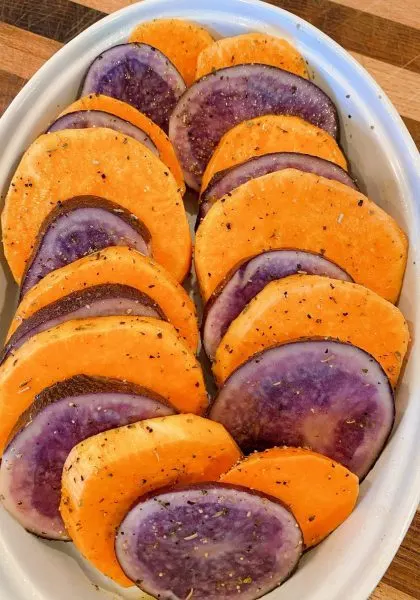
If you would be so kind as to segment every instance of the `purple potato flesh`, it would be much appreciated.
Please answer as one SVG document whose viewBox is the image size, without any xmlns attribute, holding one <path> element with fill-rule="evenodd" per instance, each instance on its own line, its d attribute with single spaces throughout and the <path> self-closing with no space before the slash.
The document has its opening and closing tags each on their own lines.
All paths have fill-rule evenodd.
<svg viewBox="0 0 420 600">
<path fill-rule="evenodd" d="M 35 335 L 68 320 L 117 315 L 126 315 L 152 317 L 163 320 L 167 319 L 161 308 L 146 294 L 130 286 L 119 284 L 101 284 L 74 292 L 42 308 L 23 321 L 14 332 L 7 343 L 0 358 L 0 363 L 4 361 L 9 354 L 17 350 L 26 340 Z"/>
<path fill-rule="evenodd" d="M 103 127 L 112 129 L 135 139 L 144 145 L 155 154 L 159 155 L 157 148 L 149 136 L 143 130 L 129 122 L 109 113 L 95 110 L 82 110 L 66 114 L 60 117 L 49 127 L 48 132 L 53 132 L 68 129 L 80 129 L 96 127 Z"/>
<path fill-rule="evenodd" d="M 276 499 L 240 487 L 204 483 L 166 491 L 142 499 L 127 515 L 118 529 L 115 547 L 118 560 L 126 575 L 143 590 L 161 600 L 217 600 L 235 598 L 242 600 L 254 600 L 278 586 L 293 573 L 301 556 L 303 544 L 301 531 L 292 513 Z"/>
<path fill-rule="evenodd" d="M 157 49 L 146 44 L 134 43 L 128 43 L 115 46 L 105 51 L 96 58 L 88 69 L 81 91 L 81 97 L 93 93 L 106 95 L 123 101 L 132 105 L 147 116 L 167 132 L 168 128 L 169 118 L 176 104 L 186 88 L 185 84 L 179 72 L 164 54 Z"/>
<path fill-rule="evenodd" d="M 146 419 L 174 414 L 174 409 L 153 393 L 132 384 L 125 384 L 119 381 L 77 376 L 41 392 L 30 409 L 22 416 L 15 434 L 4 453 L 0 470 L 0 492 L 4 506 L 25 529 L 41 537 L 64 540 L 69 539 L 59 512 L 62 470 L 66 459 L 72 448 L 85 439 L 104 431 Z"/>
<path fill-rule="evenodd" d="M 338 137 L 338 118 L 336 108 L 331 100 L 321 89 L 311 82 L 294 74 L 275 67 L 257 64 L 246 64 L 220 69 L 202 78 L 189 88 L 178 103 L 170 118 L 169 135 L 182 165 L 185 179 L 189 186 L 196 190 L 200 189 L 201 180 L 207 164 L 215 149 L 224 134 L 238 123 L 264 115 L 288 115 L 297 116 L 325 130 L 334 137 Z"/>
<path fill-rule="evenodd" d="M 246 261 L 229 276 L 226 281 L 210 298 L 205 309 L 203 323 L 203 344 L 209 358 L 213 361 L 217 349 L 224 335 L 232 322 L 245 308 L 248 303 L 271 281 L 280 279 L 293 274 L 302 273 L 325 276 L 346 281 L 352 281 L 351 277 L 343 270 L 335 264 L 320 255 L 298 250 L 274 250 L 262 253 Z"/>
<path fill-rule="evenodd" d="M 241 185 L 252 179 L 274 172 L 289 168 L 311 173 L 330 179 L 338 181 L 357 190 L 355 182 L 346 171 L 339 166 L 327 160 L 317 157 L 305 154 L 285 152 L 279 152 L 255 157 L 245 162 L 215 174 L 205 191 L 201 194 L 197 224 L 205 217 L 212 204 Z"/>
<path fill-rule="evenodd" d="M 309 448 L 344 465 L 361 479 L 367 474 L 379 456 L 391 432 L 395 413 L 393 391 L 385 372 L 376 360 L 366 352 L 352 345 L 330 340 L 309 340 L 289 343 L 271 348 L 256 355 L 237 369 L 226 381 L 210 411 L 210 418 L 223 424 L 245 452 L 283 445 Z"/>
<path fill-rule="evenodd" d="M 27 291 L 49 273 L 83 257 L 110 246 L 128 246 L 135 249 L 145 255 L 150 255 L 150 233 L 137 218 L 126 210 L 115 204 L 102 198 L 91 196 L 81 196 L 66 201 L 53 210 L 41 226 L 34 249 L 23 278 L 21 289 L 21 296 L 25 295 Z"/>
</svg>

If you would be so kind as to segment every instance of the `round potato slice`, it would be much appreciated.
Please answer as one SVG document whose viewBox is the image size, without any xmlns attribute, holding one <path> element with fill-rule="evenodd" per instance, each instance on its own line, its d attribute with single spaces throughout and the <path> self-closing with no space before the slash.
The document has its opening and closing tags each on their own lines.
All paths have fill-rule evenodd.
<svg viewBox="0 0 420 600">
<path fill-rule="evenodd" d="M 198 229 L 195 247 L 195 265 L 202 296 L 206 302 L 233 267 L 250 257 L 271 249 L 293 248 L 321 254 L 346 271 L 356 283 L 362 284 L 392 302 L 396 302 L 399 296 L 407 258 L 407 238 L 394 219 L 361 193 L 344 184 L 309 173 L 286 169 L 247 182 L 214 204 Z"/>
<path fill-rule="evenodd" d="M 182 281 L 189 269 L 191 260 L 191 240 L 187 218 L 177 184 L 166 166 L 149 150 L 136 140 L 104 127 L 80 130 L 68 130 L 42 135 L 26 151 L 14 175 L 2 215 L 2 227 L 5 255 L 16 281 L 20 282 L 38 235 L 39 228 L 47 216 L 57 205 L 75 197 L 88 195 L 102 197 L 129 211 L 147 228 L 151 235 L 151 252 L 156 261 L 163 265 L 177 280 Z"/>
<path fill-rule="evenodd" d="M 271 347 L 253 356 L 239 367 L 226 381 L 210 410 L 210 418 L 223 424 L 246 453 L 278 446 L 304 447 L 309 448 L 342 464 L 361 479 L 367 474 L 380 455 L 390 434 L 394 421 L 395 412 L 393 391 L 387 376 L 380 364 L 375 358 L 360 348 L 350 344 L 327 339 L 311 339 L 285 343 Z"/>
<path fill-rule="evenodd" d="M 116 551 L 119 562 L 126 573 L 140 588 L 158 598 L 185 599 L 189 596 L 198 600 L 254 600 L 278 586 L 294 571 L 301 556 L 303 545 L 301 531 L 292 513 L 280 501 L 244 488 L 217 483 L 213 484 L 201 484 L 165 491 L 141 500 L 128 514 L 120 525 L 116 538 Z"/>
</svg>

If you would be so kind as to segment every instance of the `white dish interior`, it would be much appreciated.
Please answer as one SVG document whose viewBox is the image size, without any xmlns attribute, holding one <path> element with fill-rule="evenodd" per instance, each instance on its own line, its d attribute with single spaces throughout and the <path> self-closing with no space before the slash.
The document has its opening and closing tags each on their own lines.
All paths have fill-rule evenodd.
<svg viewBox="0 0 420 600">
<path fill-rule="evenodd" d="M 11 175 L 23 151 L 66 105 L 75 99 L 85 70 L 94 57 L 103 50 L 126 39 L 129 31 L 137 22 L 163 16 L 185 17 L 202 23 L 223 36 L 258 30 L 281 35 L 290 39 L 308 60 L 316 82 L 331 96 L 339 108 L 341 124 L 341 142 L 363 191 L 398 220 L 410 237 L 410 254 L 400 306 L 409 322 L 413 339 L 410 356 L 397 397 L 397 419 L 392 438 L 374 469 L 363 483 L 358 507 L 345 524 L 318 547 L 305 556 L 297 573 L 287 583 L 266 597 L 275 600 L 364 600 L 380 580 L 404 536 L 418 503 L 420 492 L 420 449 L 418 443 L 420 428 L 420 370 L 415 366 L 420 363 L 419 348 L 415 342 L 419 320 L 420 258 L 418 244 L 420 206 L 416 195 L 420 189 L 420 162 L 417 150 L 400 118 L 383 92 L 363 69 L 342 49 L 316 29 L 290 14 L 258 1 L 247 0 L 149 0 L 114 13 L 79 36 L 54 56 L 25 87 L 0 121 L 0 134 L 3 148 L 0 169 L 1 195 L 5 195 Z M 0 508 L 0 598 L 7 600 L 35 599 L 44 600 L 94 600 L 145 597 L 137 588 L 122 591 L 89 567 L 70 544 L 40 541 L 23 530 Z M 16 290 L 3 258 L 0 273 L 1 330 L 4 335 L 15 306 Z"/>
</svg>

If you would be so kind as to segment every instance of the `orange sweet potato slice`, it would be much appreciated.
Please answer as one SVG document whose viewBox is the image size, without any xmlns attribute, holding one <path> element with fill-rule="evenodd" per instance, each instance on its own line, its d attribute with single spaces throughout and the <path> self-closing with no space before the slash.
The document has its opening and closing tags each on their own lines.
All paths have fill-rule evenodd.
<svg viewBox="0 0 420 600">
<path fill-rule="evenodd" d="M 134 107 L 120 100 L 99 94 L 91 94 L 77 100 L 66 108 L 59 116 L 82 110 L 96 110 L 110 113 L 131 123 L 138 127 L 149 136 L 157 148 L 162 162 L 167 165 L 181 190 L 182 195 L 185 193 L 185 185 L 182 170 L 171 142 L 165 132 L 156 124 L 144 114 L 139 111 Z"/>
<path fill-rule="evenodd" d="M 194 353 L 197 349 L 198 339 L 197 317 L 194 304 L 182 286 L 162 267 L 154 261 L 127 247 L 110 247 L 88 256 L 50 273 L 28 292 L 23 298 L 11 323 L 7 338 L 11 336 L 24 320 L 29 318 L 41 309 L 72 293 L 88 289 L 89 287 L 104 284 L 121 284 L 130 286 L 146 294 L 160 307 L 167 318 L 174 326 L 181 337 Z"/>
<path fill-rule="evenodd" d="M 210 45 L 202 51 L 198 57 L 196 75 L 196 80 L 215 70 L 240 64 L 251 63 L 258 63 L 278 67 L 302 77 L 308 78 L 308 74 L 305 61 L 298 51 L 287 40 L 274 36 L 261 33 L 249 33 L 219 40 Z"/>
<path fill-rule="evenodd" d="M 206 168 L 202 182 L 202 190 L 206 189 L 213 176 L 218 172 L 248 160 L 253 157 L 276 152 L 296 152 L 316 156 L 330 161 L 347 170 L 347 161 L 335 139 L 325 131 L 298 117 L 283 115 L 266 115 L 239 124 L 226 133 L 222 138 Z"/>
<path fill-rule="evenodd" d="M 240 458 L 240 452 L 232 438 L 220 424 L 192 415 L 175 415 L 170 417 L 151 419 L 100 434 L 81 443 L 73 449 L 67 460 L 63 471 L 61 511 L 66 527 L 76 546 L 87 559 L 102 572 L 121 585 L 127 587 L 133 584 L 124 574 L 117 561 L 114 548 L 116 530 L 128 511 L 139 497 L 147 493 L 169 485 L 215 481 Z"/>
<path fill-rule="evenodd" d="M 248 306 L 232 323 L 217 350 L 213 370 L 220 385 L 240 365 L 253 355 L 266 348 L 300 338 L 326 337 L 353 344 L 371 354 L 382 366 L 394 387 L 397 383 L 410 340 L 408 326 L 401 311 L 392 304 L 365 287 L 349 282 L 312 275 L 294 275 L 284 279 L 271 282 L 252 300 Z"/>
<path fill-rule="evenodd" d="M 128 381 L 158 393 L 180 412 L 202 413 L 206 409 L 207 399 L 201 368 L 194 355 L 179 337 L 174 327 L 167 322 L 151 318 L 111 316 L 92 319 L 68 321 L 32 337 L 0 366 L 0 455 L 3 451 L 5 444 L 19 417 L 30 405 L 37 394 L 47 387 L 76 375 L 101 376 Z"/>
<path fill-rule="evenodd" d="M 213 38 L 205 28 L 195 23 L 185 20 L 168 18 L 170 19 L 157 19 L 139 24 L 132 32 L 129 38 L 129 42 L 138 42 L 148 44 L 158 49 L 166 55 L 179 71 L 188 87 L 194 82 L 197 65 L 197 60 L 201 52 L 213 44 Z"/>
<path fill-rule="evenodd" d="M 407 258 L 407 238 L 393 218 L 362 194 L 346 185 L 309 173 L 288 169 L 261 177 L 247 182 L 214 204 L 198 229 L 195 248 L 195 266 L 203 297 L 207 301 L 216 288 L 224 279 L 231 269 L 247 258 L 271 249 L 293 248 L 322 254 L 345 270 L 355 282 L 364 285 L 394 303 L 399 295 Z"/>
<path fill-rule="evenodd" d="M 342 523 L 351 513 L 355 506 L 359 490 L 359 482 L 357 476 L 340 464 L 312 451 L 306 449 L 282 447 L 270 449 L 264 452 L 255 453 L 238 463 L 228 473 L 221 475 L 221 482 L 244 486 L 278 498 L 292 510 L 302 530 L 306 547 L 316 545 Z"/>
<path fill-rule="evenodd" d="M 166 166 L 142 144 L 133 139 L 106 128 L 61 131 L 40 136 L 25 153 L 14 175 L 2 215 L 2 226 L 5 255 L 16 281 L 20 282 L 42 223 L 51 211 L 59 204 L 78 196 L 91 195 L 105 198 L 128 210 L 143 223 L 151 234 L 152 257 L 167 269 L 178 281 L 182 281 L 189 270 L 191 259 L 191 239 L 187 218 L 177 184 Z"/>
</svg>

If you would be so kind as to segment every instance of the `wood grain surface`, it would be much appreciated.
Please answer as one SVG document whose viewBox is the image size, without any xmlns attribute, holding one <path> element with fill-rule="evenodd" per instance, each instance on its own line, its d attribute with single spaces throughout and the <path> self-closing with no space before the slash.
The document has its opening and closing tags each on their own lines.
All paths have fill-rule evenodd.
<svg viewBox="0 0 420 600">
<path fill-rule="evenodd" d="M 325 32 L 348 50 L 376 79 L 394 103 L 416 143 L 420 149 L 420 0 L 268 0 L 270 4 L 279 6 L 307 20 Z M 127 0 L 0 0 L 0 114 L 4 111 L 28 79 L 63 45 L 84 29 L 109 13 L 135 2 Z M 399 551 L 381 583 L 372 595 L 370 600 L 420 600 L 420 512 L 417 512 L 410 529 Z"/>
</svg>

